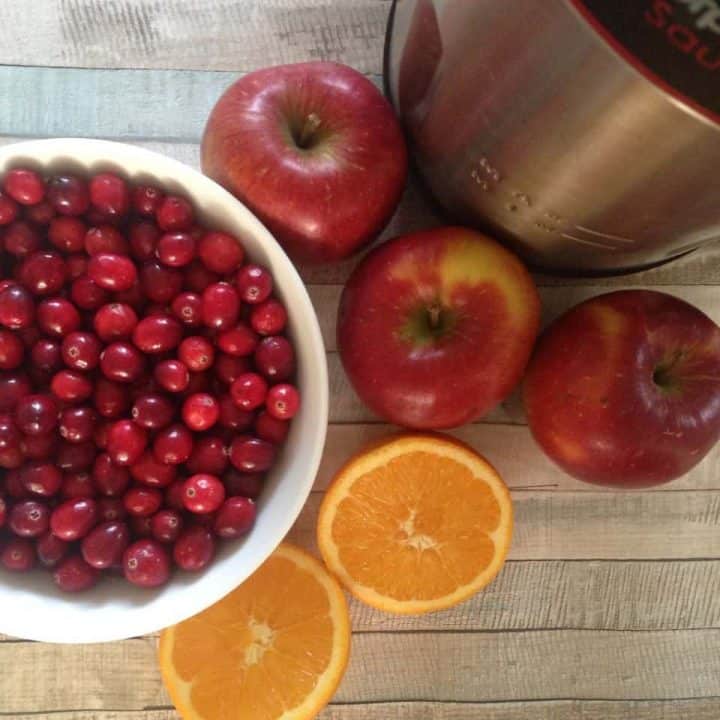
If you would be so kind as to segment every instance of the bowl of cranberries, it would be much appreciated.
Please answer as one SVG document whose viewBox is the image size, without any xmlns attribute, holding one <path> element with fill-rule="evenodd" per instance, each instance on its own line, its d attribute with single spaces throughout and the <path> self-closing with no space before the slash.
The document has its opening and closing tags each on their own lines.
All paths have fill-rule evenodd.
<svg viewBox="0 0 720 720">
<path fill-rule="evenodd" d="M 327 422 L 327 367 L 319 325 L 303 283 L 279 245 L 249 210 L 212 180 L 174 160 L 132 145 L 96 140 L 56 139 L 20 143 L 0 149 L 0 608 L 0 632 L 23 638 L 60 642 L 89 642 L 119 639 L 151 632 L 195 614 L 225 595 L 258 567 L 291 528 L 310 492 L 323 449 Z"/>
</svg>

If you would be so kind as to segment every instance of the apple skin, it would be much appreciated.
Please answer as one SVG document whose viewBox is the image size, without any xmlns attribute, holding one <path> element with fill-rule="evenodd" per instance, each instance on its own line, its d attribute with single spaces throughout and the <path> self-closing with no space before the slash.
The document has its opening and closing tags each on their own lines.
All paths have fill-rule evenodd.
<svg viewBox="0 0 720 720">
<path fill-rule="evenodd" d="M 369 79 L 347 66 L 330 62 L 308 62 L 267 68 L 247 74 L 228 88 L 210 113 L 202 141 L 201 162 L 203 172 L 232 192 L 260 218 L 294 260 L 317 263 L 334 261 L 344 258 L 375 238 L 388 222 L 400 200 L 407 176 L 407 151 L 402 131 L 391 105 Z"/>
<path fill-rule="evenodd" d="M 485 414 L 509 394 L 521 378 L 539 328 L 540 301 L 533 280 L 520 260 L 497 242 L 477 232 L 458 227 L 443 227 L 402 236 L 372 249 L 353 272 L 342 293 L 338 317 L 337 338 L 342 364 L 359 397 L 378 415 L 392 423 L 418 429 L 439 429 L 459 426 Z"/>
<path fill-rule="evenodd" d="M 686 473 L 706 455 L 720 437 L 720 328 L 696 307 L 667 294 L 653 291 L 629 290 L 608 293 L 579 304 L 557 320 L 542 334 L 527 371 L 523 391 L 526 412 L 533 435 L 545 453 L 570 475 L 587 482 L 618 487 L 645 487 L 667 482 Z"/>
</svg>

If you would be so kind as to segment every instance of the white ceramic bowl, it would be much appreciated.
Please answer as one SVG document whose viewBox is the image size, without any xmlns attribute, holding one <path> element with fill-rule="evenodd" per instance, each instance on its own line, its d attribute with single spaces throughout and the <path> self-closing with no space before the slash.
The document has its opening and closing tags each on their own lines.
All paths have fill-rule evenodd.
<svg viewBox="0 0 720 720">
<path fill-rule="evenodd" d="M 192 168 L 156 153 L 126 144 L 91 139 L 54 139 L 23 142 L 0 148 L 0 176 L 10 167 L 23 165 L 49 172 L 64 170 L 86 174 L 112 169 L 132 181 L 149 181 L 191 198 L 201 221 L 209 227 L 225 230 L 241 238 L 248 255 L 271 269 L 277 291 L 289 312 L 289 332 L 297 352 L 298 382 L 303 404 L 261 497 L 256 526 L 242 542 L 222 542 L 216 560 L 201 574 L 176 572 L 168 585 L 156 591 L 135 588 L 121 578 L 105 579 L 89 592 L 73 596 L 56 590 L 49 573 L 42 571 L 16 575 L 0 571 L 0 632 L 17 637 L 52 642 L 78 643 L 116 640 L 149 633 L 185 619 L 213 604 L 247 578 L 278 545 L 298 516 L 310 492 L 319 465 L 327 428 L 328 383 L 325 351 L 316 315 L 301 279 L 277 242 L 254 215 L 222 187 Z"/>
</svg>

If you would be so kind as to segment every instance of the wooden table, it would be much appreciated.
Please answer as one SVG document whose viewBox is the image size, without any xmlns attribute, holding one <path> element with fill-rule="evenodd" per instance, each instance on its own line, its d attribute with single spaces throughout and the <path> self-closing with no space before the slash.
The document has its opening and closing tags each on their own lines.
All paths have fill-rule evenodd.
<svg viewBox="0 0 720 720">
<path fill-rule="evenodd" d="M 510 484 L 516 509 L 516 532 L 509 561 L 494 585 L 456 609 L 421 618 L 395 618 L 352 603 L 354 633 L 351 664 L 332 705 L 321 716 L 327 720 L 620 720 L 718 720 L 720 708 L 720 447 L 685 478 L 648 492 L 608 492 L 577 483 L 556 470 L 536 449 L 513 399 L 482 421 L 456 433 L 489 457 Z M 319 58 L 347 62 L 380 82 L 383 35 L 389 3 L 385 0 L 40 0 L 28 3 L 0 0 L 0 143 L 42 136 L 94 136 L 131 141 L 198 166 L 198 143 L 208 111 L 221 92 L 239 73 L 276 63 Z M 20 720 L 169 720 L 177 717 L 161 684 L 155 661 L 155 638 L 146 637 L 97 646 L 57 646 L 6 639 L 0 643 L 0 716 Z M 368 439 L 388 432 L 354 397 L 339 365 L 333 330 L 337 299 L 353 261 L 329 268 L 302 271 L 322 324 L 328 351 L 332 400 L 327 449 L 314 491 L 291 537 L 311 547 L 316 508 L 328 479 L 341 460 Z M 619 286 L 655 287 L 688 299 L 720 322 L 720 248 L 711 247 L 668 266 L 626 278 L 588 282 L 539 277 L 546 321 L 582 298 Z M 441 222 L 413 183 L 384 237 Z"/>
</svg>

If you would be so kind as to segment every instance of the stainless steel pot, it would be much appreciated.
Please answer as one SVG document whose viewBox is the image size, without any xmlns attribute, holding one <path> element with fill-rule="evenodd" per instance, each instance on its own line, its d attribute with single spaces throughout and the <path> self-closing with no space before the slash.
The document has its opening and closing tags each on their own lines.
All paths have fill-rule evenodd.
<svg viewBox="0 0 720 720">
<path fill-rule="evenodd" d="M 385 59 L 386 87 L 407 131 L 418 167 L 435 195 L 460 221 L 493 228 L 533 265 L 553 270 L 598 273 L 623 271 L 662 262 L 720 237 L 720 0 L 396 0 L 389 25 Z"/>
</svg>

